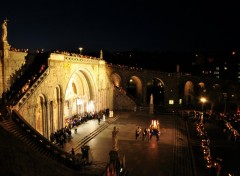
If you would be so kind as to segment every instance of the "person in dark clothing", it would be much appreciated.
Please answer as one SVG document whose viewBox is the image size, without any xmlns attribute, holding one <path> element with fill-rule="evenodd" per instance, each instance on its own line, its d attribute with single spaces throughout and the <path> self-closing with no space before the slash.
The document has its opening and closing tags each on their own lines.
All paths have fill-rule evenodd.
<svg viewBox="0 0 240 176">
<path fill-rule="evenodd" d="M 74 157 L 75 155 L 75 153 L 74 148 L 72 148 L 71 153 Z"/>
<path fill-rule="evenodd" d="M 100 125 L 100 120 L 101 122 L 100 115 L 98 115 L 97 119 L 98 117 L 98 125 Z"/>
</svg>

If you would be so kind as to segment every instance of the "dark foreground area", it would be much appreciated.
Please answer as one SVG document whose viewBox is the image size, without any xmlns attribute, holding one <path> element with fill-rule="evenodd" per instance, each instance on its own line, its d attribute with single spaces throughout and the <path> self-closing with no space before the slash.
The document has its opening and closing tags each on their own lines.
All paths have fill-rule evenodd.
<svg viewBox="0 0 240 176">
<path fill-rule="evenodd" d="M 68 168 L 60 164 L 45 157 L 34 151 L 29 147 L 25 144 L 20 141 L 16 140 L 9 134 L 3 129 L 0 126 L 0 149 L 1 153 L 0 158 L 0 175 L 3 176 L 67 176 L 65 175 L 71 176 L 75 176 L 80 175 L 80 172 L 75 171 Z"/>
</svg>

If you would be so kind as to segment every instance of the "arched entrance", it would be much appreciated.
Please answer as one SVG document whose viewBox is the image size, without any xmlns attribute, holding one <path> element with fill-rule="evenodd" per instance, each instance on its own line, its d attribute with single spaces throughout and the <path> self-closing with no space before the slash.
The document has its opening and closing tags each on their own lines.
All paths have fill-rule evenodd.
<svg viewBox="0 0 240 176">
<path fill-rule="evenodd" d="M 95 112 L 96 108 L 95 99 L 95 95 L 94 82 L 91 78 L 91 75 L 85 70 L 79 70 L 75 72 L 74 72 L 68 83 L 65 94 L 64 111 L 63 119 L 65 124 L 68 119 L 71 119 L 77 117 L 82 116 L 86 113 Z"/>
<path fill-rule="evenodd" d="M 46 114 L 46 104 L 45 99 L 43 95 L 40 95 L 37 99 L 37 100 L 36 117 L 35 115 L 36 119 L 36 129 L 40 134 L 44 135 L 44 125 Z"/>
<path fill-rule="evenodd" d="M 118 88 L 122 88 L 122 82 L 121 84 L 122 81 L 120 75 L 116 73 L 113 73 L 111 76 L 111 80 L 113 84 L 113 86 Z"/>
<path fill-rule="evenodd" d="M 138 105 L 141 104 L 142 100 L 142 82 L 139 77 L 135 76 L 130 76 L 132 77 L 128 80 L 127 84 L 127 88 L 126 89 L 129 97 L 130 96 Z"/>
<path fill-rule="evenodd" d="M 151 96 L 153 98 L 152 102 L 153 100 L 154 109 L 154 113 L 156 113 L 162 110 L 162 109 L 164 105 L 164 95 L 165 91 L 163 82 L 158 78 L 153 78 L 152 80 L 147 83 L 147 104 L 150 104 L 150 98 Z"/>
<path fill-rule="evenodd" d="M 186 105 L 187 105 L 189 106 L 194 104 L 195 103 L 194 100 L 194 93 L 195 95 L 194 90 L 194 85 L 191 81 L 187 81 L 185 84 L 184 89 L 184 93 L 185 101 Z"/>
</svg>

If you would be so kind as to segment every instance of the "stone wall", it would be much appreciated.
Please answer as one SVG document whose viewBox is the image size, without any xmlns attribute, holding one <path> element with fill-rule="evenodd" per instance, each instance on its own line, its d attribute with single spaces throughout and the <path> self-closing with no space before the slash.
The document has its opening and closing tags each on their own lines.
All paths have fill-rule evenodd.
<svg viewBox="0 0 240 176">
<path fill-rule="evenodd" d="M 7 51 L 4 52 L 8 52 L 7 56 L 9 57 L 7 58 L 2 58 L 2 61 L 0 67 L 0 88 L 0 96 L 2 99 L 2 94 L 4 90 L 4 88 L 5 86 L 5 90 L 9 89 L 13 81 L 17 75 L 18 74 L 17 72 L 25 63 L 25 58 L 27 54 L 28 53 L 23 52 Z M 3 56 L 2 51 L 1 49 L 1 57 Z M 4 86 L 4 81 L 6 85 Z M 4 73 L 3 75 L 3 71 L 4 69 Z"/>
<path fill-rule="evenodd" d="M 114 91 L 114 110 L 126 110 L 135 111 L 137 107 L 136 103 L 123 92 L 122 92 L 117 88 L 115 88 Z"/>
</svg>

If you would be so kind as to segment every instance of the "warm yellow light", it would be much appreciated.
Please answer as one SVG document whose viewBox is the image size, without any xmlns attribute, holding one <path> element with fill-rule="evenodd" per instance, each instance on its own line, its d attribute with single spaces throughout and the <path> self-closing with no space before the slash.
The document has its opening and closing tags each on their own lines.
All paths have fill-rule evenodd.
<svg viewBox="0 0 240 176">
<path fill-rule="evenodd" d="M 174 104 L 174 100 L 169 100 L 169 104 L 173 105 Z"/>
<path fill-rule="evenodd" d="M 200 100 L 202 103 L 206 103 L 207 101 L 208 100 L 204 97 L 201 97 Z"/>
<path fill-rule="evenodd" d="M 152 120 L 151 123 L 151 127 L 154 129 L 158 129 L 159 127 L 159 121 L 157 120 Z"/>
<path fill-rule="evenodd" d="M 78 49 L 80 50 L 80 54 L 82 54 L 82 52 L 83 48 L 81 47 Z"/>
</svg>

